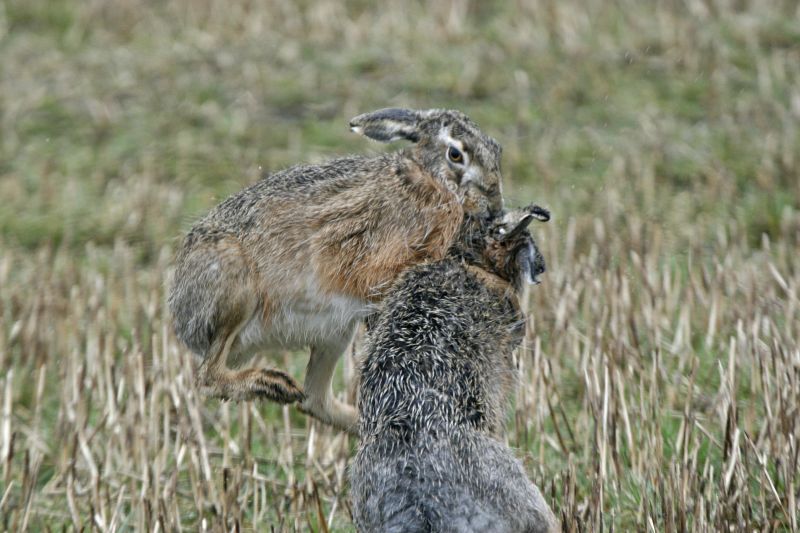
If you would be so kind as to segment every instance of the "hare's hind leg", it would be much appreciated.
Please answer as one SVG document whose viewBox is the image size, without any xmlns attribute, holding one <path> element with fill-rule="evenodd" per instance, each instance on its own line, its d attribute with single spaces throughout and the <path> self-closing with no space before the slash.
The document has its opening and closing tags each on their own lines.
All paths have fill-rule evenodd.
<svg viewBox="0 0 800 533">
<path fill-rule="evenodd" d="M 204 357 L 196 376 L 200 391 L 211 396 L 233 400 L 270 399 L 284 404 L 302 400 L 304 396 L 298 384 L 287 374 L 279 370 L 257 369 L 233 370 L 228 367 L 229 360 L 240 349 L 239 334 L 258 309 L 259 301 L 249 262 L 237 238 L 199 231 L 192 248 L 184 252 L 180 258 L 169 300 L 177 335 L 196 353 Z"/>
<path fill-rule="evenodd" d="M 346 333 L 337 339 L 322 344 L 312 345 L 310 358 L 307 367 L 304 385 L 306 397 L 299 409 L 304 412 L 336 428 L 356 435 L 358 418 L 356 409 L 352 406 L 340 401 L 333 397 L 331 382 L 336 364 L 351 340 L 355 329 L 354 326 L 347 329 Z"/>
<path fill-rule="evenodd" d="M 212 345 L 207 357 L 198 370 L 197 378 L 202 392 L 207 395 L 224 399 L 240 401 L 259 399 L 266 399 L 286 404 L 302 401 L 305 397 L 302 390 L 292 377 L 281 370 L 252 368 L 238 371 L 228 368 L 227 360 L 240 332 L 246 321 L 242 321 L 226 335 L 220 335 Z"/>
<path fill-rule="evenodd" d="M 242 348 L 239 338 L 241 331 L 253 316 L 257 308 L 257 301 L 253 299 L 252 293 L 246 283 L 241 283 L 240 287 L 235 285 L 217 301 L 218 317 L 219 326 L 203 362 L 198 370 L 197 378 L 202 392 L 209 396 L 238 401 L 265 399 L 285 404 L 302 401 L 305 397 L 300 387 L 291 376 L 285 372 L 274 369 L 250 368 L 239 370 L 231 369 L 228 365 L 232 355 L 236 355 Z"/>
</svg>

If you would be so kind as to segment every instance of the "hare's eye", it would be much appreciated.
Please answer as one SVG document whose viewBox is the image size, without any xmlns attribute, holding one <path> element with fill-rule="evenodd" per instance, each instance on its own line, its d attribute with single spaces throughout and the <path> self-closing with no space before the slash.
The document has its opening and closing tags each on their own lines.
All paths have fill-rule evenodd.
<svg viewBox="0 0 800 533">
<path fill-rule="evenodd" d="M 463 156 L 462 152 L 455 147 L 450 145 L 447 152 L 447 156 L 450 161 L 456 163 L 463 163 Z"/>
</svg>

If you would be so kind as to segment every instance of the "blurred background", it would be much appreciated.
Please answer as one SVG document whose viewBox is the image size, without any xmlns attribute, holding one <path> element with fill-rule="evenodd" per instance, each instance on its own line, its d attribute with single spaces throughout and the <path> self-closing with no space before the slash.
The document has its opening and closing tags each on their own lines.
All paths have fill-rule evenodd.
<svg viewBox="0 0 800 533">
<path fill-rule="evenodd" d="M 251 0 L 5 0 L 0 3 L 0 527 L 5 530 L 352 530 L 347 495 L 347 463 L 356 442 L 272 404 L 228 404 L 198 398 L 191 382 L 190 357 L 169 332 L 163 290 L 175 247 L 192 222 L 221 200 L 268 173 L 293 164 L 389 149 L 348 132 L 348 119 L 385 106 L 457 108 L 502 143 L 507 204 L 539 203 L 552 209 L 553 221 L 534 230 L 550 267 L 543 284 L 529 291 L 530 332 L 518 359 L 520 386 L 509 412 L 508 440 L 569 530 L 797 530 L 800 375 L 800 10 L 794 0 L 561 0 L 388 2 Z M 354 397 L 356 346 L 343 366 L 336 390 Z M 270 359 L 301 378 L 306 356 L 303 352 Z"/>
</svg>

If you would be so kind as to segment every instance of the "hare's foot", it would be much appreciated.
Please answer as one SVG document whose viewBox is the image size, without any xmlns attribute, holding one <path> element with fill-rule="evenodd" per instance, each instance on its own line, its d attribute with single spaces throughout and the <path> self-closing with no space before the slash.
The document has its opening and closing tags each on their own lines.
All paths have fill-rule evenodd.
<svg viewBox="0 0 800 533">
<path fill-rule="evenodd" d="M 317 419 L 338 429 L 356 435 L 358 418 L 356 409 L 352 406 L 337 400 L 333 397 L 331 383 L 334 369 L 340 357 L 346 349 L 353 335 L 354 324 L 344 330 L 339 338 L 311 346 L 310 358 L 307 367 L 304 388 L 306 397 L 300 406 L 301 411 Z"/>
<path fill-rule="evenodd" d="M 226 369 L 223 371 L 205 375 L 201 383 L 201 391 L 207 395 L 228 400 L 243 401 L 262 399 L 271 400 L 283 404 L 288 404 L 304 400 L 305 396 L 301 388 L 292 377 L 282 371 L 273 369 L 249 369 L 237 372 Z"/>
<path fill-rule="evenodd" d="M 339 430 L 347 432 L 354 436 L 358 436 L 358 416 L 356 408 L 350 405 L 330 397 L 321 400 L 317 398 L 307 397 L 298 407 L 300 411 L 319 420 L 324 423 L 330 425 Z"/>
</svg>

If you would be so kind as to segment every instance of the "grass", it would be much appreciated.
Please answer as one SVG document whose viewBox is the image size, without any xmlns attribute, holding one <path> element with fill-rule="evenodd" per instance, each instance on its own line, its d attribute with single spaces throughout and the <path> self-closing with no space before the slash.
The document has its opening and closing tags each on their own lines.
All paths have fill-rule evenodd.
<svg viewBox="0 0 800 533">
<path fill-rule="evenodd" d="M 551 208 L 555 220 L 536 231 L 549 266 L 546 282 L 529 293 L 531 333 L 519 355 L 520 386 L 510 413 L 507 436 L 569 531 L 793 531 L 798 529 L 800 305 L 800 13 L 790 1 L 651 3 L 630 0 L 390 3 L 262 0 L 234 3 L 211 0 L 80 2 L 72 0 L 8 0 L 0 4 L 0 522 L 2 530 L 352 530 L 347 493 L 347 465 L 356 443 L 277 405 L 219 403 L 199 398 L 191 383 L 191 359 L 170 333 L 163 290 L 177 240 L 198 216 L 266 171 L 346 153 L 382 150 L 347 132 L 346 121 L 360 112 L 392 105 L 460 108 L 503 143 L 506 195 L 512 205 L 535 200 Z M 301 377 L 306 355 L 285 353 L 270 359 Z M 354 355 L 344 361 L 337 390 L 354 395 Z"/>
</svg>

